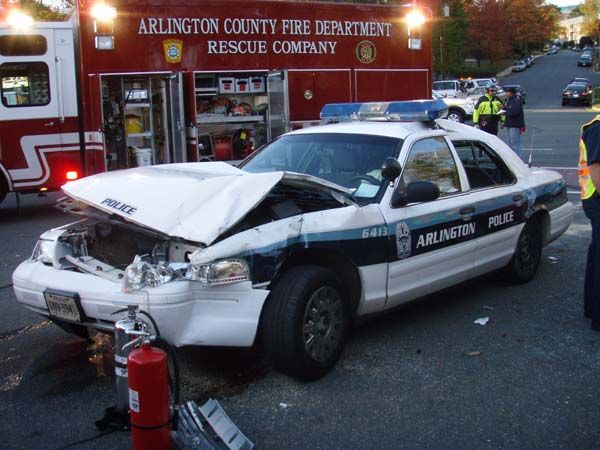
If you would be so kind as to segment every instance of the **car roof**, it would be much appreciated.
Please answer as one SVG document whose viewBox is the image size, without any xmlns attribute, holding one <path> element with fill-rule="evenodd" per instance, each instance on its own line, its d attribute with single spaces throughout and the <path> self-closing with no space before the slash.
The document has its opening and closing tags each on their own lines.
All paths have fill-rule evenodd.
<svg viewBox="0 0 600 450">
<path fill-rule="evenodd" d="M 589 79 L 587 78 L 576 77 L 572 79 L 572 82 L 583 82 L 588 83 L 589 81 Z"/>
<path fill-rule="evenodd" d="M 427 130 L 432 128 L 427 123 L 419 122 L 404 122 L 370 121 L 352 121 L 334 124 L 324 125 L 299 129 L 286 134 L 287 135 L 312 134 L 332 133 L 349 134 L 370 135 L 396 138 L 405 140 L 407 136 L 413 133 Z"/>
<path fill-rule="evenodd" d="M 581 83 L 571 83 L 567 85 L 567 88 L 585 88 L 586 86 L 585 84 Z"/>
</svg>

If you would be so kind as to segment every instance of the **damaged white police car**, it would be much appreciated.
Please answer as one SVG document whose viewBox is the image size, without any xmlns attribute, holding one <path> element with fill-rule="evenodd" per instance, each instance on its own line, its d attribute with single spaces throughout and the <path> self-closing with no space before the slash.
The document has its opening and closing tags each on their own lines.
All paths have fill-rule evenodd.
<svg viewBox="0 0 600 450">
<path fill-rule="evenodd" d="M 259 334 L 275 368 L 302 379 L 315 379 L 331 369 L 339 357 L 354 318 L 381 312 L 478 275 L 502 268 L 516 283 L 531 280 L 540 264 L 542 246 L 559 237 L 569 227 L 573 214 L 562 177 L 553 171 L 528 168 L 499 138 L 473 128 L 438 118 L 447 107 L 439 101 L 326 105 L 322 118 L 337 123 L 290 132 L 270 143 L 235 168 L 223 163 L 196 163 L 164 165 L 104 173 L 68 183 L 62 188 L 68 197 L 60 205 L 65 211 L 83 216 L 83 220 L 43 233 L 30 259 L 22 263 L 12 275 L 17 301 L 75 333 L 91 328 L 113 330 L 113 312 L 134 303 L 154 317 L 164 337 L 174 345 L 251 346 Z"/>
</svg>

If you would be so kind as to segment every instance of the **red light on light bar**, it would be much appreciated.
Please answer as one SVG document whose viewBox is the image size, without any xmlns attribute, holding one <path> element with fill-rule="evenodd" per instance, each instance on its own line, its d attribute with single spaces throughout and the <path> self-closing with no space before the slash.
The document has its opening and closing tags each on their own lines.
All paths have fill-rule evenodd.
<svg viewBox="0 0 600 450">
<path fill-rule="evenodd" d="M 77 171 L 70 171 L 66 172 L 65 176 L 67 180 L 74 180 L 78 179 L 79 176 Z"/>
</svg>

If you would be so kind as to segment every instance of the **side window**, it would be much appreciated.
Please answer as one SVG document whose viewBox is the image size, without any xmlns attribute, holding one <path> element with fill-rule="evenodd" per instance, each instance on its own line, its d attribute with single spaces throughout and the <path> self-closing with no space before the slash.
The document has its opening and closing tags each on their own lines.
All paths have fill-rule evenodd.
<svg viewBox="0 0 600 450">
<path fill-rule="evenodd" d="M 44 55 L 47 51 L 47 42 L 45 37 L 41 35 L 4 35 L 0 37 L 0 55 L 5 56 L 31 56 Z"/>
<path fill-rule="evenodd" d="M 474 189 L 490 187 L 511 184 L 515 181 L 515 178 L 502 159 L 497 155 L 495 151 L 485 144 L 477 141 L 454 141 L 453 144 L 462 163 L 465 169 L 471 188 Z"/>
<path fill-rule="evenodd" d="M 7 107 L 43 106 L 50 103 L 49 71 L 47 65 L 42 62 L 24 62 L 22 63 L 7 63 L 0 65 L 0 77 L 1 83 L 0 88 L 2 104 Z"/>
<path fill-rule="evenodd" d="M 415 181 L 431 181 L 438 185 L 442 196 L 461 191 L 459 175 L 455 161 L 449 148 L 445 140 L 441 137 L 429 138 L 418 141 L 412 146 L 403 171 L 403 179 L 405 184 Z"/>
</svg>

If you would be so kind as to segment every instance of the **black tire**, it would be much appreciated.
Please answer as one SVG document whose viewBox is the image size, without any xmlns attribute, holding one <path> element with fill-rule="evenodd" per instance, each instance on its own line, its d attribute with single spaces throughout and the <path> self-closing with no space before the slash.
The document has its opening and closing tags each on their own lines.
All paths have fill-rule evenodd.
<svg viewBox="0 0 600 450">
<path fill-rule="evenodd" d="M 347 339 L 350 326 L 350 317 L 349 304 L 343 286 L 333 271 L 323 267 L 306 265 L 293 267 L 284 274 L 272 291 L 266 304 L 261 323 L 261 327 L 266 354 L 275 368 L 288 375 L 301 380 L 314 380 L 320 378 L 332 369 L 339 358 Z"/>
<path fill-rule="evenodd" d="M 448 114 L 447 118 L 448 120 L 460 123 L 464 123 L 465 119 L 465 114 L 462 110 L 455 108 L 450 108 Z"/>
<path fill-rule="evenodd" d="M 510 281 L 516 283 L 525 283 L 531 280 L 535 275 L 540 265 L 543 245 L 541 232 L 539 224 L 537 220 L 531 218 L 525 225 L 519 236 L 513 257 L 505 269 L 506 278 Z"/>
<path fill-rule="evenodd" d="M 8 192 L 8 190 L 6 184 L 2 178 L 1 176 L 0 178 L 0 205 L 4 200 Z"/>
<path fill-rule="evenodd" d="M 562 101 L 561 105 L 564 107 L 566 104 L 566 102 L 564 101 Z"/>
</svg>

